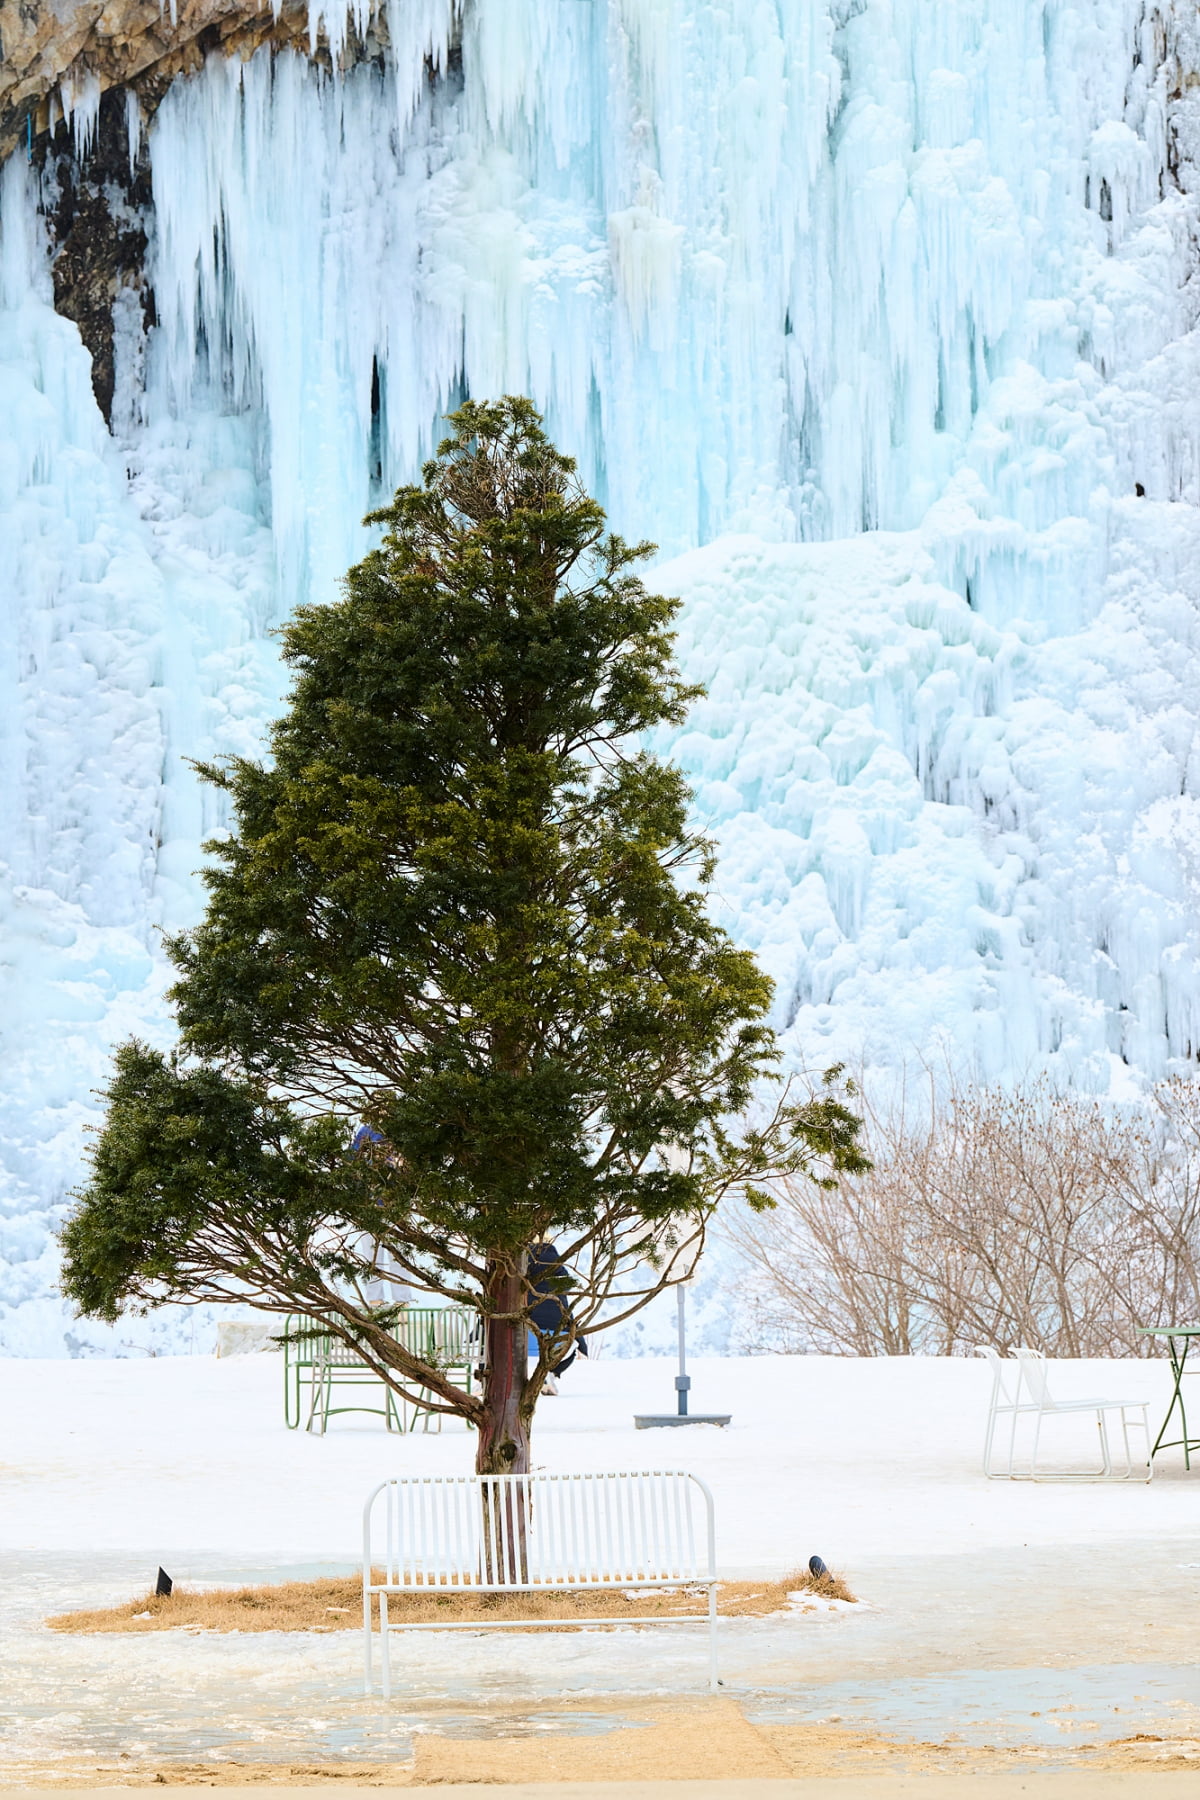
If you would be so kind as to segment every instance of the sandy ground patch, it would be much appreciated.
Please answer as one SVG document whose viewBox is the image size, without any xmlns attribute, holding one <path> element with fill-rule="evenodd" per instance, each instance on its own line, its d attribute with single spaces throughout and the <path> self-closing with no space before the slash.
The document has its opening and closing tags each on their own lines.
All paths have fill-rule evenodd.
<svg viewBox="0 0 1200 1800">
<path fill-rule="evenodd" d="M 980 1787 L 978 1776 L 878 1774 L 865 1776 L 699 1780 L 570 1781 L 550 1783 L 488 1784 L 488 1800 L 1028 1800 L 1032 1794 L 1039 1800 L 1194 1800 L 1194 1776 L 1165 1770 L 1152 1775 L 1094 1770 L 1040 1771 L 1033 1775 L 991 1772 Z M 280 1800 L 308 1793 L 313 1785 L 301 1768 L 291 1775 L 279 1770 L 269 1784 Z M 445 1783 L 411 1790 L 447 1800 L 475 1800 L 480 1784 Z M 378 1784 L 356 1779 L 338 1786 L 346 1800 L 377 1791 Z M 203 1785 L 216 1796 L 241 1794 L 245 1787 L 210 1781 L 201 1775 L 187 1785 Z M 90 1790 L 98 1796 L 120 1794 L 121 1788 L 97 1787 Z M 68 1795 L 77 1790 L 57 1788 L 42 1793 Z"/>
</svg>

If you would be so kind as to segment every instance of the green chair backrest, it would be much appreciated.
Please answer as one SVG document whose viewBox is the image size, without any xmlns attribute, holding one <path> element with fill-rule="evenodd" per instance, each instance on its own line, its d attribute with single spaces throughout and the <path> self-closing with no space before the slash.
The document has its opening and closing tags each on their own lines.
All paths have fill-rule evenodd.
<svg viewBox="0 0 1200 1800">
<path fill-rule="evenodd" d="M 410 1353 L 441 1369 L 467 1368 L 473 1360 L 472 1338 L 477 1316 L 473 1311 L 462 1307 L 441 1308 L 409 1308 L 398 1322 L 397 1338 Z"/>
<path fill-rule="evenodd" d="M 478 1316 L 466 1307 L 421 1308 L 407 1307 L 396 1322 L 396 1339 L 412 1354 L 442 1369 L 465 1368 L 475 1359 L 472 1344 Z M 349 1366 L 357 1359 L 355 1351 L 318 1321 L 302 1314 L 288 1315 L 283 1332 L 285 1356 L 294 1366 L 310 1363 L 319 1351 L 323 1359 L 336 1366 Z"/>
</svg>

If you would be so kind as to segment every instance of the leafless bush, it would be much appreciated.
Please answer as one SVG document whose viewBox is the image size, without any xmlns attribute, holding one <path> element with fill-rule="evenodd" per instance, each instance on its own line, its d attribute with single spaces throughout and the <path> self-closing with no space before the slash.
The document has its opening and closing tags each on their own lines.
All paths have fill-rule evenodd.
<svg viewBox="0 0 1200 1800">
<path fill-rule="evenodd" d="M 856 1354 L 965 1354 L 977 1342 L 1007 1348 L 1020 1342 L 1065 1357 L 1148 1354 L 1152 1346 L 1137 1327 L 1195 1319 L 1200 1313 L 1200 1083 L 1172 1080 L 1157 1085 L 1137 1111 L 1054 1090 L 1044 1080 L 1005 1090 L 949 1082 L 881 1109 L 868 1106 L 864 1135 L 874 1168 L 825 1190 L 792 1183 L 774 1212 L 742 1215 L 730 1227 L 746 1265 L 740 1348 Z"/>
</svg>

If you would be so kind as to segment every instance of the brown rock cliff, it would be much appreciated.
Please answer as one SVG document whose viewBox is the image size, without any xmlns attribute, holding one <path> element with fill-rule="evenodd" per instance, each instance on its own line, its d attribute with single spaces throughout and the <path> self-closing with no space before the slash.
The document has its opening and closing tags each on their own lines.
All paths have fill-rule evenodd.
<svg viewBox="0 0 1200 1800">
<path fill-rule="evenodd" d="M 208 53 L 217 49 L 247 57 L 265 41 L 308 47 L 307 7 L 296 0 L 284 0 L 277 19 L 269 6 L 254 0 L 177 0 L 174 6 L 149 0 L 0 0 L 0 161 L 22 140 L 29 141 L 47 130 L 56 96 L 63 87 L 80 91 L 89 79 L 97 80 L 102 92 L 132 84 L 148 117 L 172 78 L 182 71 L 198 67 Z M 372 53 L 378 44 L 351 42 L 349 58 Z M 382 19 L 371 25 L 368 36 L 381 44 L 387 40 Z M 318 44 L 318 55 L 328 60 L 328 49 Z"/>
<path fill-rule="evenodd" d="M 156 0 L 0 0 L 0 161 L 13 152 L 28 155 L 40 177 L 41 208 L 50 240 L 56 310 L 76 323 L 93 360 L 93 385 L 105 417 L 111 420 L 115 385 L 114 306 L 135 307 L 146 327 L 153 322 L 153 298 L 144 275 L 145 254 L 152 225 L 152 193 L 144 138 L 131 163 L 126 95 L 134 94 L 144 126 L 176 74 L 198 68 L 213 51 L 248 58 L 264 43 L 310 51 L 307 7 L 302 0 L 283 0 L 278 18 L 257 0 L 175 0 L 174 10 Z M 65 114 L 72 96 L 90 87 L 101 91 L 94 139 L 81 157 Z M 350 35 L 342 58 L 346 64 L 379 54 L 387 43 L 385 23 L 373 19 L 363 40 Z M 328 44 L 320 39 L 313 55 L 328 65 Z"/>
</svg>

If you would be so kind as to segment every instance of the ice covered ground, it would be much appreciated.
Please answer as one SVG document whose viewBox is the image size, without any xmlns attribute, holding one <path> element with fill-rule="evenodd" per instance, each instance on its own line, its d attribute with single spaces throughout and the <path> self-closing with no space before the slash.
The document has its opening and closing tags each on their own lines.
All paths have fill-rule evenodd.
<svg viewBox="0 0 1200 1800">
<path fill-rule="evenodd" d="M 969 1362 L 797 1358 L 696 1361 L 694 1404 L 732 1410 L 731 1429 L 635 1433 L 633 1409 L 671 1405 L 671 1363 L 603 1359 L 564 1378 L 563 1393 L 540 1408 L 534 1460 L 551 1469 L 681 1466 L 703 1475 L 716 1495 L 719 1564 L 726 1575 L 779 1573 L 818 1551 L 848 1576 L 863 1606 L 727 1623 L 721 1655 L 727 1695 L 753 1725 L 875 1732 L 902 1743 L 945 1738 L 963 1752 L 989 1744 L 1051 1758 L 1142 1732 L 1152 1755 L 1200 1753 L 1194 1626 L 1200 1579 L 1193 1476 L 1169 1453 L 1149 1486 L 988 1484 L 977 1473 L 987 1371 Z M 704 1686 L 704 1636 L 686 1631 L 553 1636 L 429 1635 L 399 1655 L 398 1694 L 390 1707 L 362 1699 L 356 1633 L 65 1637 L 41 1628 L 49 1612 L 120 1601 L 142 1591 L 160 1561 L 178 1581 L 276 1580 L 354 1566 L 363 1493 L 385 1474 L 468 1471 L 472 1443 L 463 1429 L 391 1439 L 372 1421 L 335 1420 L 324 1440 L 284 1430 L 277 1357 L 108 1361 L 8 1361 L 0 1391 L 0 1773 L 96 1762 L 113 1772 L 174 1760 L 407 1762 L 421 1736 L 473 1740 L 570 1738 L 638 1728 L 638 1705 L 699 1696 Z M 1059 1389 L 1147 1394 L 1158 1414 L 1167 1397 L 1161 1364 L 1058 1365 Z"/>
</svg>

